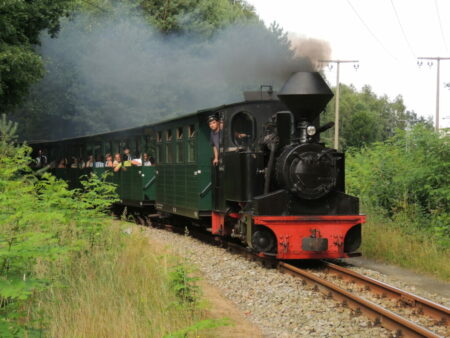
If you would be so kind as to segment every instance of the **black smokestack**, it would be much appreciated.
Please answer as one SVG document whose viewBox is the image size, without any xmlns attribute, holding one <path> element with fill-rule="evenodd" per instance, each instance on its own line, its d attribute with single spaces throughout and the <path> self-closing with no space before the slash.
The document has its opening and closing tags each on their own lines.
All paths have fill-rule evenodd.
<svg viewBox="0 0 450 338">
<path fill-rule="evenodd" d="M 322 112 L 327 104 L 333 96 L 333 93 L 318 72 L 298 72 L 291 75 L 278 94 L 279 99 L 291 110 L 297 120 L 307 120 L 311 122 Z"/>
</svg>

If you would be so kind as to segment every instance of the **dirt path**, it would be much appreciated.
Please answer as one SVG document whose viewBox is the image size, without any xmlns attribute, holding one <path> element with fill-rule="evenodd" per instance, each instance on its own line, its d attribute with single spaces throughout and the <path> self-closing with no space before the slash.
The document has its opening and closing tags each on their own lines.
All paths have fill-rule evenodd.
<svg viewBox="0 0 450 338">
<path fill-rule="evenodd" d="M 210 306 L 208 310 L 208 317 L 217 319 L 226 317 L 231 319 L 234 324 L 233 326 L 229 326 L 223 327 L 217 330 L 217 337 L 243 337 L 256 338 L 263 337 L 260 329 L 255 325 L 246 319 L 246 314 L 242 312 L 231 302 L 222 296 L 220 290 L 212 286 L 203 280 L 199 285 L 202 289 L 204 298 L 209 302 Z"/>
<path fill-rule="evenodd" d="M 238 309 L 236 305 L 223 296 L 220 289 L 213 286 L 206 282 L 204 278 L 200 280 L 199 285 L 203 294 L 203 298 L 208 302 L 207 311 L 207 317 L 213 319 L 230 318 L 233 324 L 233 325 L 219 328 L 214 331 L 214 337 L 258 338 L 263 337 L 262 333 L 259 327 L 247 320 L 245 313 Z M 165 252 L 170 253 L 170 247 L 167 243 L 157 241 L 153 238 L 149 240 L 150 245 L 160 252 Z"/>
</svg>

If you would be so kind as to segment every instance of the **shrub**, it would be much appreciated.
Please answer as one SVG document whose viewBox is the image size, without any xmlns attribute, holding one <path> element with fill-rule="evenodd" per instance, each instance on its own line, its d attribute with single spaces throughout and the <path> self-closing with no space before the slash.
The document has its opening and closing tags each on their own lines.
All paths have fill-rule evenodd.
<svg viewBox="0 0 450 338">
<path fill-rule="evenodd" d="M 411 131 L 398 131 L 396 135 L 383 143 L 377 143 L 364 148 L 350 151 L 347 157 L 347 186 L 349 193 L 360 197 L 363 205 L 380 211 L 407 231 L 418 231 L 430 234 L 445 248 L 450 248 L 450 174 L 450 136 L 444 132 L 438 134 L 421 125 L 417 125 Z"/>
</svg>

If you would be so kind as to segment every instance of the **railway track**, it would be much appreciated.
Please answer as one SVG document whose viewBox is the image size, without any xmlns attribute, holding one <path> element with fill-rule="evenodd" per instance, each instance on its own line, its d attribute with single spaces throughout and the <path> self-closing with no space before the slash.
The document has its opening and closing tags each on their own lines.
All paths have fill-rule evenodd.
<svg viewBox="0 0 450 338">
<path fill-rule="evenodd" d="M 230 251 L 246 257 L 246 258 L 259 261 L 266 267 L 274 267 L 280 271 L 302 279 L 303 283 L 311 286 L 315 290 L 351 309 L 355 315 L 364 315 L 370 319 L 374 325 L 379 325 L 394 332 L 395 337 L 450 337 L 450 309 L 436 303 L 371 278 L 357 273 L 351 270 L 326 261 L 321 261 L 323 267 L 312 272 L 284 262 L 279 262 L 269 257 L 261 257 L 236 244 L 212 237 L 202 232 L 191 231 L 190 234 L 197 239 L 220 245 Z M 367 294 L 371 294 L 373 298 L 382 300 L 383 306 L 370 300 Z M 180 233 L 185 232 L 172 226 L 167 226 L 167 230 Z M 384 303 L 390 303 L 394 310 L 386 308 Z M 425 316 L 425 320 L 417 319 Z M 401 309 L 406 310 L 407 314 Z"/>
<path fill-rule="evenodd" d="M 406 307 L 414 307 L 416 316 L 426 315 L 433 320 L 433 327 L 439 326 L 444 333 L 436 333 L 431 330 L 408 319 L 369 300 L 343 288 L 328 279 L 306 270 L 291 265 L 284 262 L 279 262 L 277 268 L 281 271 L 302 279 L 305 283 L 313 286 L 316 290 L 341 303 L 353 310 L 355 314 L 363 314 L 372 320 L 376 325 L 380 325 L 394 332 L 396 336 L 411 337 L 437 337 L 448 336 L 449 332 L 450 318 L 450 309 L 394 287 L 359 274 L 351 270 L 329 263 L 325 262 L 325 270 L 327 274 L 332 274 L 348 281 L 353 284 L 357 284 L 363 287 L 366 291 L 375 293 L 381 298 L 392 298 L 398 303 Z"/>
<path fill-rule="evenodd" d="M 431 301 L 413 294 L 374 279 L 360 274 L 352 270 L 328 262 L 324 262 L 326 269 L 326 273 L 353 284 L 356 284 L 363 287 L 363 290 L 371 292 L 380 298 L 389 298 L 393 300 L 398 304 L 413 309 L 415 313 L 423 314 L 433 320 L 436 325 L 450 326 L 450 309 Z"/>
</svg>

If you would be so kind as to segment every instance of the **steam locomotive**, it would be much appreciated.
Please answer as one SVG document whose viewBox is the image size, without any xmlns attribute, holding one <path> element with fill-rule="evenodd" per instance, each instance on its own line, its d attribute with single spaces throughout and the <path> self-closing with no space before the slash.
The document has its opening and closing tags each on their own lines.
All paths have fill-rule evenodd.
<svg viewBox="0 0 450 338">
<path fill-rule="evenodd" d="M 277 94 L 271 90 L 246 93 L 246 101 L 203 110 L 163 122 L 115 132 L 50 142 L 33 143 L 34 150 L 45 149 L 51 159 L 74 156 L 83 157 L 119 151 L 127 146 L 137 153 L 148 152 L 156 156 L 156 165 L 149 167 L 133 166 L 110 176 L 118 186 L 121 207 L 126 207 L 144 218 L 164 217 L 178 223 L 190 222 L 206 229 L 216 236 L 234 237 L 262 256 L 274 256 L 278 259 L 306 259 L 335 258 L 356 256 L 361 242 L 361 226 L 365 221 L 365 216 L 359 214 L 359 199 L 345 193 L 344 154 L 321 143 L 320 134 L 333 126 L 332 122 L 321 126 L 320 115 L 334 94 L 318 72 L 300 72 L 292 75 Z M 219 163 L 216 167 L 211 164 L 212 149 L 207 119 L 212 115 L 217 116 L 220 121 Z M 100 174 L 109 168 L 53 168 L 54 174 L 67 180 L 75 187 L 79 177 L 87 171 L 93 171 Z"/>
</svg>

